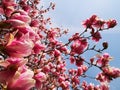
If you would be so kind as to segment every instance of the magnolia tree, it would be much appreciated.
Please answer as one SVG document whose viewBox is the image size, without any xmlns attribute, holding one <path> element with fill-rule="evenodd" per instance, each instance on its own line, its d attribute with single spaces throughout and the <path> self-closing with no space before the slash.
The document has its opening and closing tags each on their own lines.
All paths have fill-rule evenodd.
<svg viewBox="0 0 120 90">
<path fill-rule="evenodd" d="M 108 43 L 104 41 L 101 45 L 101 48 L 96 47 L 98 42 L 102 39 L 101 32 L 107 30 L 117 25 L 116 20 L 101 20 L 98 16 L 94 15 L 89 18 L 83 22 L 84 30 L 80 33 L 76 33 L 71 36 L 68 41 L 64 43 L 59 40 L 62 35 L 67 34 L 67 30 L 64 30 L 58 27 L 53 27 L 50 17 L 44 17 L 50 9 L 54 9 L 55 5 L 56 4 L 50 3 L 49 7 L 45 9 L 41 4 L 41 0 L 1 0 L 0 3 L 0 89 L 3 90 L 56 90 L 60 89 L 65 90 L 109 90 L 109 83 L 114 79 L 120 77 L 120 68 L 111 67 L 109 63 L 112 58 L 108 53 L 104 53 L 104 50 L 108 48 Z M 94 76 L 90 76 L 87 72 L 93 67 L 99 69 L 99 72 Z M 88 51 L 92 52 L 92 51 L 97 53 L 89 59 L 82 56 Z M 98 85 L 92 83 L 88 83 L 85 78 L 90 78 L 96 80 L 98 83 Z M 68 68 L 67 64 L 71 64 L 73 66 Z"/>
</svg>

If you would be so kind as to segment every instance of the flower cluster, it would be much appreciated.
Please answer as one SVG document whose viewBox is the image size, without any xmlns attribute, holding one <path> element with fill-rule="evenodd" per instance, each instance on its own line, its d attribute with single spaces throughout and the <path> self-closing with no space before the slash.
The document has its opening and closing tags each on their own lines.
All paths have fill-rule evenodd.
<svg viewBox="0 0 120 90">
<path fill-rule="evenodd" d="M 97 42 L 102 38 L 100 32 L 100 31 L 109 29 L 115 27 L 117 24 L 116 20 L 113 19 L 107 20 L 100 19 L 98 16 L 94 15 L 93 15 L 88 19 L 86 20 L 82 23 L 85 28 L 90 29 L 91 29 L 91 35 L 93 40 Z M 95 31 L 95 29 L 96 29 L 96 30 Z"/>
<path fill-rule="evenodd" d="M 62 35 L 67 34 L 67 30 L 64 30 L 58 27 L 53 27 L 52 25 L 51 18 L 44 16 L 49 10 L 54 9 L 55 5 L 54 3 L 50 3 L 50 5 L 47 9 L 43 7 L 39 7 L 42 1 L 39 0 L 2 0 L 0 3 L 0 90 L 53 90 L 61 88 L 64 90 L 77 90 L 81 89 L 86 90 L 109 90 L 109 83 L 114 79 L 120 77 L 120 68 L 111 67 L 109 63 L 112 58 L 108 53 L 101 54 L 104 50 L 108 48 L 108 42 L 102 42 L 103 49 L 97 49 L 96 44 L 94 45 L 90 43 L 92 41 L 99 42 L 102 37 L 100 32 L 114 27 L 118 24 L 116 21 L 111 19 L 106 21 L 99 18 L 95 15 L 91 16 L 90 18 L 83 22 L 85 29 L 83 32 L 73 34 L 68 40 L 68 42 L 64 43 L 59 40 L 62 36 Z M 83 57 L 86 52 L 90 50 L 100 53 L 89 60 Z M 87 75 L 87 71 L 89 71 L 91 67 L 96 67 L 101 71 L 94 77 Z M 82 81 L 81 78 L 87 78 L 85 77 L 94 79 L 98 81 L 101 85 L 95 85 L 91 83 L 90 84 L 86 81 Z M 88 37 L 85 33 L 89 33 Z M 73 65 L 74 68 L 68 65 Z"/>
<path fill-rule="evenodd" d="M 112 28 L 116 26 L 117 24 L 116 20 L 112 19 L 108 20 L 103 20 L 98 17 L 99 16 L 93 15 L 91 17 L 83 22 L 83 24 L 85 27 L 86 28 L 93 29 L 95 26 L 98 30 L 99 29 Z"/>
</svg>

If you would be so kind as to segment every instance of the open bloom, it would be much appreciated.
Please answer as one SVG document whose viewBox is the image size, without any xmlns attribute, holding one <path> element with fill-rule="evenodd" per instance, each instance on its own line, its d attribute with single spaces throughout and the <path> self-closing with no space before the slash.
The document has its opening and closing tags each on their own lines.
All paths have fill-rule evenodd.
<svg viewBox="0 0 120 90">
<path fill-rule="evenodd" d="M 105 24 L 105 21 L 101 19 L 96 19 L 96 21 L 94 23 L 94 27 L 98 28 L 99 29 L 103 29 Z"/>
<path fill-rule="evenodd" d="M 15 74 L 11 81 L 9 81 L 7 86 L 7 90 L 30 90 L 33 86 L 34 88 L 35 83 L 35 80 L 32 78 L 34 74 L 33 71 L 32 71 L 28 69 L 24 70 L 18 70 Z"/>
<path fill-rule="evenodd" d="M 28 40 L 27 35 L 25 35 L 19 39 L 13 39 L 13 42 L 12 40 L 10 44 L 9 42 L 9 44 L 5 46 L 5 53 L 9 54 L 8 55 L 8 56 L 15 57 L 24 57 L 30 55 L 33 47 L 34 46 L 33 42 L 29 39 Z"/>
<path fill-rule="evenodd" d="M 20 58 L 9 58 L 4 61 L 2 61 L 0 62 L 0 66 L 4 67 L 5 68 L 1 71 L 0 72 L 0 82 L 4 82 L 3 83 L 10 81 L 13 77 L 18 69 L 20 67 L 26 64 L 27 62 L 27 60 Z"/>
<path fill-rule="evenodd" d="M 75 40 L 71 46 L 71 53 L 80 54 L 84 51 L 88 44 L 86 40 L 87 39 L 81 39 L 79 40 Z"/>
<path fill-rule="evenodd" d="M 93 24 L 95 23 L 97 18 L 99 18 L 95 15 L 92 15 L 91 17 L 83 22 L 83 26 L 86 28 L 91 28 L 89 29 L 93 28 Z"/>
<path fill-rule="evenodd" d="M 112 57 L 107 53 L 102 54 L 104 55 L 97 55 L 97 59 L 98 58 L 96 62 L 98 65 L 104 67 L 104 66 L 108 66 L 110 61 L 112 60 Z"/>
<path fill-rule="evenodd" d="M 111 67 L 104 67 L 103 70 L 105 74 L 112 78 L 115 78 L 120 77 L 120 69 L 119 68 Z"/>
<path fill-rule="evenodd" d="M 30 16 L 25 15 L 19 16 L 21 15 L 15 15 L 10 19 L 5 21 L 6 24 L 11 25 L 14 29 L 18 31 L 18 33 L 27 34 L 28 33 L 29 34 L 29 38 L 34 41 L 36 41 L 34 40 L 38 38 L 37 32 L 36 34 L 35 30 L 31 27 L 29 26 L 28 22 L 29 22 L 32 20 L 28 17 Z"/>
</svg>

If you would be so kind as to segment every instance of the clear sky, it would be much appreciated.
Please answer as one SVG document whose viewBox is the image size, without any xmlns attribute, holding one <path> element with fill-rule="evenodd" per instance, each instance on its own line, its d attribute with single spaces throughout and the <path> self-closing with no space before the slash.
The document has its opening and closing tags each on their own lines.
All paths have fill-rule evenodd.
<svg viewBox="0 0 120 90">
<path fill-rule="evenodd" d="M 111 65 L 120 68 L 120 0 L 42 0 L 44 5 L 47 6 L 49 2 L 54 2 L 56 3 L 56 7 L 55 10 L 50 12 L 49 14 L 52 19 L 52 20 L 56 26 L 61 26 L 70 29 L 70 34 L 75 33 L 73 32 L 78 32 L 80 31 L 82 26 L 81 27 L 81 22 L 87 18 L 94 14 L 98 15 L 99 17 L 107 20 L 112 18 L 117 20 L 118 24 L 115 28 L 108 31 L 103 34 L 103 41 L 108 41 L 109 43 L 109 47 L 107 51 L 105 51 L 109 53 L 114 57 L 114 61 L 111 62 Z M 111 86 L 110 90 L 120 90 L 120 79 L 118 79 L 111 82 Z"/>
<path fill-rule="evenodd" d="M 54 11 L 52 12 L 51 13 L 52 18 L 57 25 L 65 27 L 70 28 L 71 32 L 76 30 L 77 32 L 81 26 L 81 21 L 82 21 L 94 14 L 95 14 L 104 19 L 108 19 L 113 18 L 119 21 L 117 22 L 120 22 L 120 1 L 118 0 L 42 0 L 46 2 L 45 4 L 48 4 L 48 2 L 52 1 L 56 3 L 56 7 Z M 119 28 L 120 31 L 120 28 L 118 27 L 115 28 Z"/>
</svg>

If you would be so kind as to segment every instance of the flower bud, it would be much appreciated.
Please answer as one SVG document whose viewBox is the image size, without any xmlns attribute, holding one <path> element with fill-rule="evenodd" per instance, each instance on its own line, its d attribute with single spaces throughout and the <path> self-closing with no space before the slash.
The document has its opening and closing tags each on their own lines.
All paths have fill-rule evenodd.
<svg viewBox="0 0 120 90">
<path fill-rule="evenodd" d="M 108 47 L 108 43 L 107 42 L 103 42 L 102 47 L 103 45 L 103 49 L 107 49 Z"/>
</svg>

